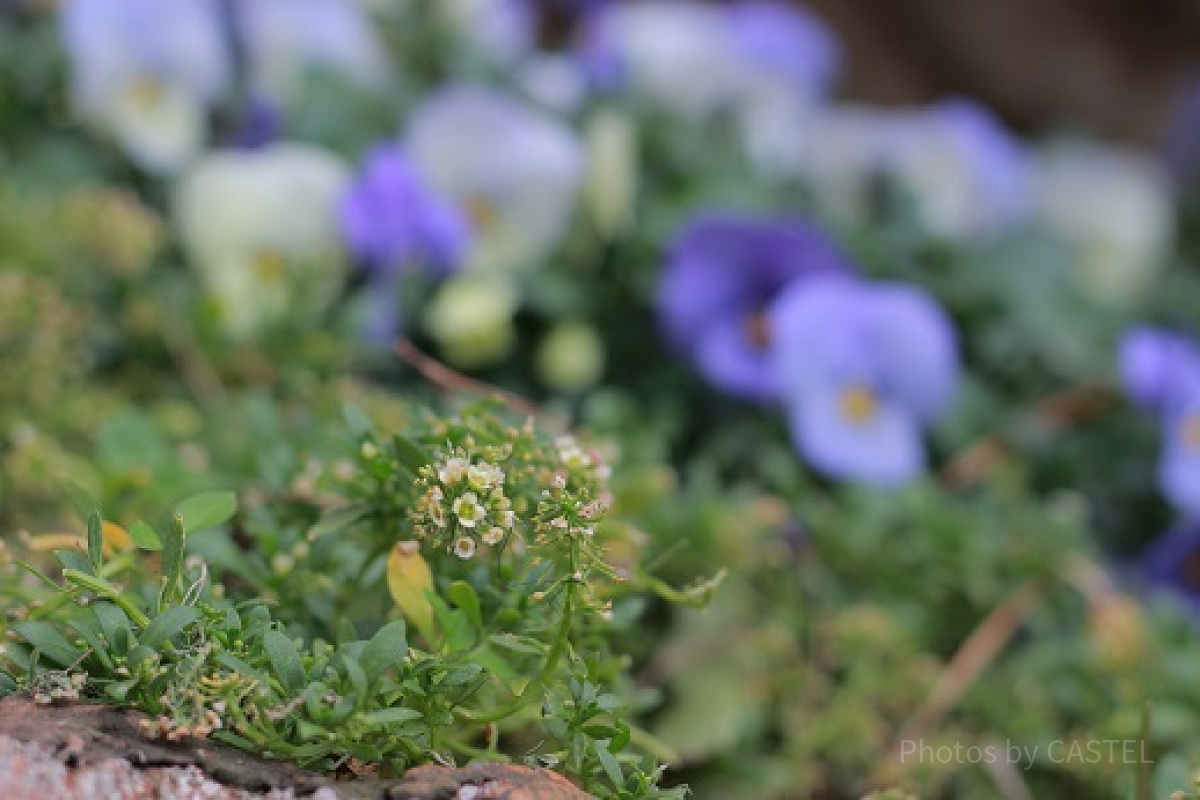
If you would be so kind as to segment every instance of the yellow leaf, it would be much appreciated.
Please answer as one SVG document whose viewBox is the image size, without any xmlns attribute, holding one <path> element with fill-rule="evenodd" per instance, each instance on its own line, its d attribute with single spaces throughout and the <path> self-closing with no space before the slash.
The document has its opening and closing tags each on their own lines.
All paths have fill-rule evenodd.
<svg viewBox="0 0 1200 800">
<path fill-rule="evenodd" d="M 434 625 L 432 608 L 427 595 L 433 590 L 433 579 L 428 564 L 421 555 L 417 541 L 398 542 L 389 556 L 387 568 L 387 582 L 390 593 L 404 615 L 431 643 L 434 639 Z"/>
<path fill-rule="evenodd" d="M 103 521 L 102 534 L 107 556 L 117 552 L 130 550 L 133 546 L 132 536 L 122 527 L 109 521 Z"/>
</svg>

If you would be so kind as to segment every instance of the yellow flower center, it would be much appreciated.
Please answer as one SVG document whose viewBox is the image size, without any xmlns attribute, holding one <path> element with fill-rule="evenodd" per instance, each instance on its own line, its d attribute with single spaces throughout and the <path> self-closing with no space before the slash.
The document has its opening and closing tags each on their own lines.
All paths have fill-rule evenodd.
<svg viewBox="0 0 1200 800">
<path fill-rule="evenodd" d="M 1200 414 L 1190 414 L 1184 421 L 1182 427 L 1181 434 L 1185 447 L 1193 451 L 1200 451 Z"/>
<path fill-rule="evenodd" d="M 843 391 L 839 398 L 839 411 L 842 417 L 851 423 L 860 424 L 867 422 L 873 418 L 877 411 L 877 400 L 874 394 L 870 389 L 859 386 L 851 386 Z"/>
<path fill-rule="evenodd" d="M 160 106 L 165 99 L 166 91 L 162 82 L 151 76 L 141 75 L 133 79 L 126 89 L 129 98 L 136 105 L 144 109 L 151 109 Z"/>
<path fill-rule="evenodd" d="M 474 229 L 478 231 L 485 231 L 494 225 L 498 217 L 498 212 L 494 203 L 484 198 L 477 196 L 471 196 L 464 202 L 465 212 Z"/>
<path fill-rule="evenodd" d="M 771 333 L 767 316 L 764 312 L 759 311 L 747 315 L 743 322 L 743 332 L 746 339 L 755 351 L 764 351 L 771 345 Z"/>
<path fill-rule="evenodd" d="M 251 266 L 258 281 L 270 284 L 279 283 L 283 278 L 286 272 L 286 259 L 277 252 L 270 250 L 263 250 L 254 254 L 251 260 Z"/>
</svg>

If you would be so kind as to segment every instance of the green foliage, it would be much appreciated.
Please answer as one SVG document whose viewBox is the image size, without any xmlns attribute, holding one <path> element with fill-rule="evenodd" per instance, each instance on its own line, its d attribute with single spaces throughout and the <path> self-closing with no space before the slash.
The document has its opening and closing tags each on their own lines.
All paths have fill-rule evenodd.
<svg viewBox="0 0 1200 800">
<path fill-rule="evenodd" d="M 674 797 L 680 792 L 658 788 L 658 771 L 644 753 L 648 735 L 632 727 L 622 657 L 613 649 L 615 606 L 635 600 L 639 574 L 617 569 L 604 555 L 614 538 L 600 519 L 607 507 L 604 465 L 568 436 L 553 440 L 529 423 L 516 428 L 504 412 L 475 407 L 445 418 L 430 415 L 406 433 L 381 436 L 359 411 L 348 414 L 357 424 L 359 475 L 325 515 L 306 526 L 311 546 L 291 564 L 291 577 L 305 572 L 304 560 L 352 564 L 356 574 L 316 608 L 285 626 L 261 599 L 232 600 L 222 580 L 249 577 L 187 553 L 192 535 L 271 523 L 265 509 L 238 508 L 231 492 L 203 492 L 182 501 L 161 533 L 140 522 L 131 538 L 138 550 L 104 558 L 101 516 L 93 510 L 88 519 L 87 560 L 70 550 L 58 552 L 62 575 L 58 582 L 29 567 L 50 589 L 43 607 L 11 628 L 19 641 L 6 649 L 7 686 L 31 690 L 40 703 L 86 695 L 150 713 L 147 732 L 163 737 L 208 736 L 315 768 L 333 770 L 353 759 L 397 773 L 424 760 L 505 759 L 519 742 L 527 760 L 556 765 L 598 796 L 626 798 Z M 402 618 L 388 619 L 383 563 L 388 553 L 415 541 L 432 569 L 432 624 L 411 633 Z M 488 493 L 490 529 L 459 501 L 468 492 Z M 161 548 L 159 576 L 151 578 L 149 553 Z M 437 512 L 428 497 L 435 484 L 445 491 Z M 469 555 L 455 543 L 475 535 Z M 239 545 L 225 538 L 227 562 Z"/>
</svg>

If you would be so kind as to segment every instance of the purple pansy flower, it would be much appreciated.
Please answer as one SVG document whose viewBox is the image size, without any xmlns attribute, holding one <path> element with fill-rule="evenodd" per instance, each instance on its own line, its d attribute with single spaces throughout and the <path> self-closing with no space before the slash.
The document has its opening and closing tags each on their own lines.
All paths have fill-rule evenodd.
<svg viewBox="0 0 1200 800">
<path fill-rule="evenodd" d="M 1170 595 L 1183 602 L 1195 612 L 1200 612 L 1200 526 L 1184 523 L 1166 532 L 1150 545 L 1141 557 L 1140 572 L 1148 591 Z"/>
<path fill-rule="evenodd" d="M 1189 340 L 1171 333 L 1151 328 L 1138 328 L 1125 335 L 1120 348 L 1120 370 L 1127 393 L 1141 406 L 1157 415 L 1163 427 L 1164 443 L 1159 468 L 1159 483 L 1165 495 L 1175 507 L 1189 517 L 1200 517 L 1200 354 Z"/>
<path fill-rule="evenodd" d="M 746 0 L 729 5 L 726 10 L 728 31 L 735 49 L 743 55 L 751 66 L 774 77 L 782 78 L 805 95 L 825 94 L 840 68 L 840 51 L 836 40 L 828 25 L 803 9 L 777 0 Z"/>
<path fill-rule="evenodd" d="M 869 283 L 846 276 L 824 276 L 794 284 L 775 302 L 770 311 L 772 338 L 771 366 L 785 405 L 796 446 L 817 470 L 829 476 L 885 486 L 901 484 L 921 474 L 925 464 L 922 429 L 942 415 L 952 398 L 958 374 L 957 342 L 952 323 L 932 299 L 916 287 L 888 282 Z"/>
<path fill-rule="evenodd" d="M 420 179 L 399 146 L 381 144 L 368 154 L 360 173 L 343 198 L 339 209 L 341 229 L 348 248 L 369 273 L 367 321 L 369 338 L 378 339 L 392 336 L 397 323 L 396 280 L 401 271 L 422 267 L 445 272 L 460 265 L 469 240 L 469 224 L 455 206 L 439 197 Z"/>
<path fill-rule="evenodd" d="M 825 235 L 803 220 L 783 217 L 765 217 L 733 212 L 710 212 L 692 221 L 674 240 L 657 292 L 657 308 L 670 343 L 690 357 L 708 380 L 729 392 L 764 402 L 776 397 L 775 384 L 767 351 L 776 336 L 767 327 L 766 309 L 787 285 L 799 278 L 821 273 L 849 271 L 851 265 Z"/>
</svg>

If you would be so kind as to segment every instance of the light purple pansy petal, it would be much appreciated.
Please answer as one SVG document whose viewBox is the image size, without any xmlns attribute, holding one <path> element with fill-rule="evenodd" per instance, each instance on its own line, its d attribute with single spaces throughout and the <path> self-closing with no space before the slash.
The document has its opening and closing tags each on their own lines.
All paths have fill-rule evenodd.
<svg viewBox="0 0 1200 800">
<path fill-rule="evenodd" d="M 924 292 L 914 287 L 900 284 L 873 284 L 864 296 L 862 314 L 869 333 L 865 345 L 870 351 L 885 393 L 903 404 L 923 421 L 933 420 L 943 412 L 952 399 L 958 376 L 957 342 L 953 325 L 939 306 Z"/>
<path fill-rule="evenodd" d="M 748 340 L 743 323 L 736 319 L 723 319 L 701 335 L 695 354 L 698 368 L 711 383 L 739 395 L 762 402 L 768 402 L 777 395 L 773 372 L 765 351 Z"/>
<path fill-rule="evenodd" d="M 787 396 L 796 396 L 834 384 L 873 382 L 875 377 L 871 355 L 865 345 L 864 297 L 862 285 L 851 276 L 815 276 L 794 284 L 782 293 L 769 308 L 768 315 L 773 344 L 771 362 L 781 391 Z"/>
<path fill-rule="evenodd" d="M 877 404 L 869 418 L 854 421 L 844 414 L 842 392 L 833 386 L 808 392 L 789 408 L 788 419 L 796 446 L 813 467 L 828 477 L 853 480 L 881 487 L 895 487 L 910 481 L 924 472 L 925 458 L 918 421 L 902 406 L 885 402 Z"/>
<path fill-rule="evenodd" d="M 343 235 L 349 248 L 366 266 L 378 270 L 393 270 L 421 265 L 427 268 L 450 269 L 460 262 L 469 237 L 468 222 L 454 206 L 438 197 L 424 184 L 398 146 L 382 144 L 369 153 L 359 176 L 343 198 L 340 210 Z"/>
<path fill-rule="evenodd" d="M 1181 420 L 1173 420 L 1167 424 L 1165 449 L 1159 465 L 1159 482 L 1166 497 L 1175 508 L 1190 519 L 1200 519 L 1200 448 L 1187 441 L 1187 433 L 1179 428 L 1185 423 Z"/>
<path fill-rule="evenodd" d="M 1138 327 L 1123 335 L 1119 348 L 1119 368 L 1125 390 L 1137 404 L 1149 410 L 1164 412 L 1179 401 L 1190 388 L 1200 384 L 1200 355 L 1188 340 L 1169 332 L 1149 327 Z"/>
<path fill-rule="evenodd" d="M 1155 540 L 1141 557 L 1141 573 L 1151 593 L 1166 592 L 1186 603 L 1196 612 L 1200 612 L 1200 583 L 1196 582 L 1195 568 L 1200 562 L 1200 526 L 1191 520 L 1178 525 Z"/>
<path fill-rule="evenodd" d="M 823 94 L 832 84 L 840 65 L 840 54 L 836 39 L 826 24 L 801 8 L 775 0 L 745 0 L 729 5 L 726 10 L 729 29 L 734 45 L 750 63 L 786 77 L 803 94 Z"/>
<path fill-rule="evenodd" d="M 673 346 L 700 362 L 706 376 L 722 389 L 759 400 L 766 399 L 767 350 L 774 334 L 764 330 L 769 341 L 752 341 L 751 330 L 782 290 L 797 280 L 820 274 L 849 272 L 849 263 L 826 236 L 803 220 L 783 217 L 765 217 L 737 212 L 708 212 L 694 219 L 676 238 L 658 287 L 656 305 L 664 329 Z M 721 334 L 709 340 L 717 329 Z"/>
</svg>

